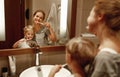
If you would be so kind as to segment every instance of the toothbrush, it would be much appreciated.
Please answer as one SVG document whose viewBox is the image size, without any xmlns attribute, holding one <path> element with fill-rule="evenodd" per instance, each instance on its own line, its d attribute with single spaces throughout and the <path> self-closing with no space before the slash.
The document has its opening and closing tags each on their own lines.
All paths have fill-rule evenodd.
<svg viewBox="0 0 120 77">
<path fill-rule="evenodd" d="M 63 68 L 68 65 L 66 64 L 68 63 L 66 63 L 62 65 Z"/>
</svg>

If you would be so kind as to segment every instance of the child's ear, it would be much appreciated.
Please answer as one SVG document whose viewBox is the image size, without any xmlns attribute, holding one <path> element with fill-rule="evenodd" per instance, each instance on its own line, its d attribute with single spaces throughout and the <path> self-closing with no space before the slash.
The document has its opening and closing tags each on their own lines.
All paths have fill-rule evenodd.
<svg viewBox="0 0 120 77">
<path fill-rule="evenodd" d="M 70 55 L 67 51 L 66 56 L 66 62 L 69 63 L 73 60 L 70 59 L 72 59 L 71 54 Z"/>
<path fill-rule="evenodd" d="M 103 14 L 99 14 L 98 17 L 99 22 L 100 21 L 104 19 L 104 15 Z"/>
</svg>

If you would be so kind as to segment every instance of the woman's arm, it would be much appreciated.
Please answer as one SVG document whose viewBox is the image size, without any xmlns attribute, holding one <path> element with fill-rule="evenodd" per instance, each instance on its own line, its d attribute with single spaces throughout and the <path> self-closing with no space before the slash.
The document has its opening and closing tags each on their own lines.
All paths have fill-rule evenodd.
<svg viewBox="0 0 120 77">
<path fill-rule="evenodd" d="M 55 42 L 57 39 L 55 33 L 48 22 L 45 23 L 47 28 L 49 29 L 50 33 L 48 36 L 51 41 Z"/>
</svg>

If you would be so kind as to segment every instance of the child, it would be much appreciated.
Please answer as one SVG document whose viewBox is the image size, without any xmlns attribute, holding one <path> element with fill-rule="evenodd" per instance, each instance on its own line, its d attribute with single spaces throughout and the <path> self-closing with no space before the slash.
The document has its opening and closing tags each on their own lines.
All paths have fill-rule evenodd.
<svg viewBox="0 0 120 77">
<path fill-rule="evenodd" d="M 32 41 L 33 38 L 35 34 L 33 27 L 34 26 L 29 25 L 27 26 L 25 26 L 24 29 L 24 38 L 21 39 L 14 43 L 13 48 L 28 48 L 36 46 L 38 44 L 34 41 Z"/>
<path fill-rule="evenodd" d="M 29 25 L 27 26 L 25 26 L 23 30 L 24 30 L 24 38 L 21 39 L 14 43 L 13 48 L 25 48 L 38 47 L 37 43 L 36 42 L 32 40 L 35 34 L 33 26 Z M 21 55 L 17 56 L 19 55 L 15 56 L 8 56 L 9 62 L 10 67 L 11 75 L 15 76 L 16 74 L 16 68 L 21 66 L 18 64 L 20 64 L 19 61 L 21 58 L 22 57 L 24 57 L 24 60 L 21 61 L 23 62 L 22 65 L 23 63 L 22 67 L 25 67 L 27 66 L 28 68 L 29 64 L 29 63 L 26 62 L 26 60 L 29 56 L 30 57 L 32 56 L 29 54 L 24 54 L 26 55 Z M 22 71 L 25 69 L 23 68 L 22 69 L 21 71 L 21 69 L 17 69 L 17 71 L 18 73 Z M 18 62 L 16 62 L 16 57 L 17 59 Z M 31 60 L 31 59 L 32 58 L 28 59 Z"/>
<path fill-rule="evenodd" d="M 68 66 L 71 70 L 74 76 L 75 77 L 85 77 L 86 73 L 85 71 L 85 67 L 92 62 L 96 54 L 96 49 L 94 43 L 89 40 L 82 37 L 76 37 L 72 39 L 66 44 L 66 61 L 68 65 Z M 59 71 L 61 67 L 61 65 L 56 65 L 51 71 L 49 75 L 49 77 L 54 77 L 55 73 Z"/>
</svg>

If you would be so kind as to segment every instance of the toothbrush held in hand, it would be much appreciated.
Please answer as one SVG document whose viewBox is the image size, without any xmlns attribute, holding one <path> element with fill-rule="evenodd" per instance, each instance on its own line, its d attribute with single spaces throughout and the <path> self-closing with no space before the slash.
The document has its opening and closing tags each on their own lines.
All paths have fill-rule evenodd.
<svg viewBox="0 0 120 77">
<path fill-rule="evenodd" d="M 68 65 L 66 63 L 62 65 L 63 68 Z"/>
</svg>

